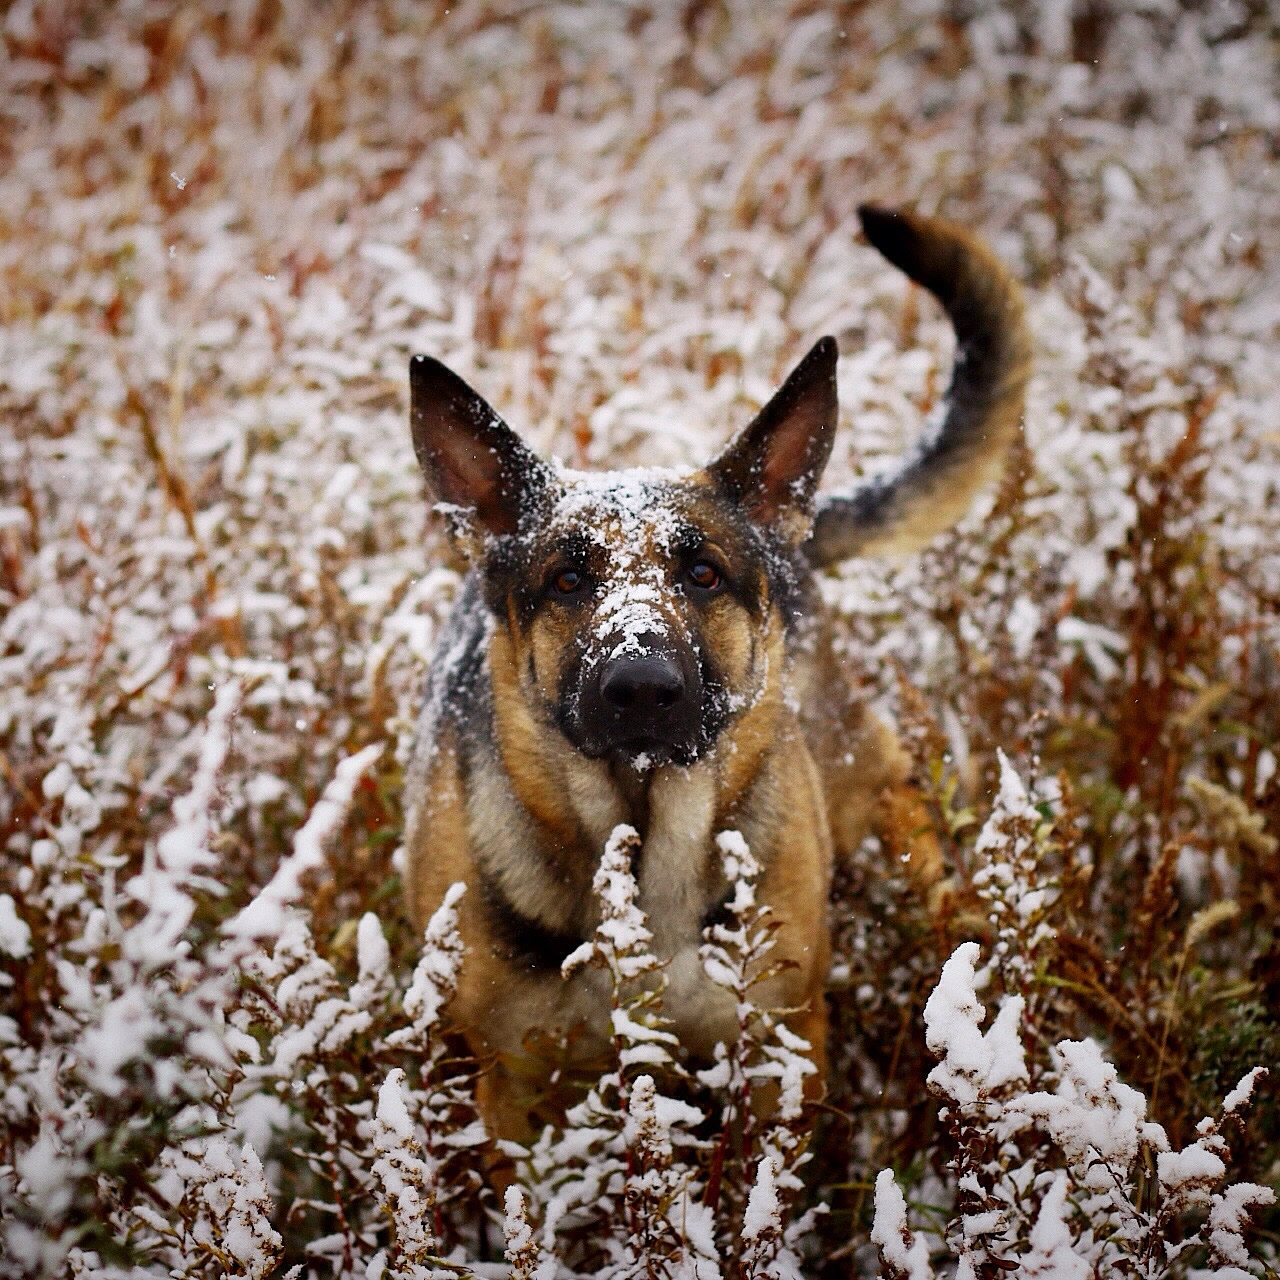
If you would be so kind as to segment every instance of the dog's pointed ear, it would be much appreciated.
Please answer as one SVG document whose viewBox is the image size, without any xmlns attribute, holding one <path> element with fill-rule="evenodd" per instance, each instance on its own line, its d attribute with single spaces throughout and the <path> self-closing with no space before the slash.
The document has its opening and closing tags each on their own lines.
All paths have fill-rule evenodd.
<svg viewBox="0 0 1280 1280">
<path fill-rule="evenodd" d="M 742 505 L 757 519 L 777 527 L 791 542 L 800 543 L 809 531 L 814 494 L 833 446 L 838 414 L 836 379 L 837 345 L 833 337 L 824 337 L 809 351 L 758 415 L 707 468 L 708 475 L 730 499 Z"/>
<path fill-rule="evenodd" d="M 498 535 L 515 533 L 521 516 L 534 507 L 549 485 L 551 471 L 520 439 L 484 399 L 442 363 L 430 357 L 416 354 L 410 361 L 411 431 L 416 456 L 434 498 L 466 515 L 460 524 L 476 526 L 471 532 Z M 450 520 L 455 534 L 463 532 L 458 520 Z"/>
</svg>

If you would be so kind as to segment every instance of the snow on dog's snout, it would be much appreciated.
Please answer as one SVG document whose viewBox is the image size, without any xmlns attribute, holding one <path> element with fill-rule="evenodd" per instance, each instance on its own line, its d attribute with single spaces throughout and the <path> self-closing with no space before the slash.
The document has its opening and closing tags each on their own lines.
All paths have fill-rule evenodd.
<svg viewBox="0 0 1280 1280">
<path fill-rule="evenodd" d="M 681 472 L 655 469 L 636 469 L 599 474 L 562 471 L 566 489 L 556 505 L 553 520 L 584 535 L 598 556 L 598 587 L 594 614 L 587 632 L 589 657 L 598 661 L 650 654 L 668 646 L 693 645 L 693 639 L 680 614 L 678 591 L 672 580 L 672 564 L 680 550 L 680 539 L 686 532 L 674 486 L 684 478 Z"/>
<path fill-rule="evenodd" d="M 561 718 L 572 740 L 588 755 L 628 759 L 643 772 L 656 763 L 692 763 L 714 729 L 707 719 L 708 694 L 706 638 L 684 582 L 686 561 L 700 549 L 704 538 L 684 475 L 647 469 L 598 474 L 561 473 L 563 488 L 552 515 L 553 536 L 566 550 L 574 577 L 584 573 L 589 591 L 580 589 L 573 655 L 561 693 Z"/>
</svg>

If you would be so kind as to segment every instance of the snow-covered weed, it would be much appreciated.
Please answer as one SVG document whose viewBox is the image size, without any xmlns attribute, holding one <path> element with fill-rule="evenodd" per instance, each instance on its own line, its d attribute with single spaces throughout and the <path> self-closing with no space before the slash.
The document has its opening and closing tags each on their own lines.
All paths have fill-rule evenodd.
<svg viewBox="0 0 1280 1280">
<path fill-rule="evenodd" d="M 1146 1119 L 1147 1098 L 1122 1082 L 1096 1040 L 1060 1041 L 1045 1076 L 1056 1084 L 1053 1091 L 1031 1091 L 1020 1032 L 1022 998 L 1009 995 L 985 1033 L 981 1029 L 985 1011 L 975 992 L 976 943 L 966 942 L 945 963 L 939 984 L 925 1007 L 928 1046 L 941 1062 L 928 1077 L 948 1132 L 956 1194 L 945 1242 L 955 1253 L 959 1277 L 995 1277 L 1012 1270 L 1033 1275 L 1162 1277 L 1188 1274 L 1188 1259 L 1200 1258 L 1218 1275 L 1250 1260 L 1244 1237 L 1252 1213 L 1276 1203 L 1272 1188 L 1228 1180 L 1228 1126 L 1239 1121 L 1264 1070 L 1254 1067 L 1224 1101 L 1219 1118 L 1205 1117 L 1196 1127 L 1196 1139 L 1176 1151 L 1162 1126 Z M 891 1276 L 924 1277 L 934 1275 L 923 1238 L 908 1228 L 905 1202 L 890 1169 L 877 1174 L 873 1239 Z"/>
</svg>

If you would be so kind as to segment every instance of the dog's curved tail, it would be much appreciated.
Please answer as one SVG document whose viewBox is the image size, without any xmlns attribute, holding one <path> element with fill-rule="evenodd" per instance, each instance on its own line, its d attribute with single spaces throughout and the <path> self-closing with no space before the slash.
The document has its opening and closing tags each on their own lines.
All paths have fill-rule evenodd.
<svg viewBox="0 0 1280 1280">
<path fill-rule="evenodd" d="M 1000 474 L 1008 449 L 1019 429 L 1030 368 L 1030 345 L 1019 284 L 983 241 L 953 222 L 908 212 L 861 206 L 858 211 L 865 234 L 881 255 L 936 297 L 950 317 L 956 336 L 956 350 L 945 415 L 940 427 L 891 473 L 850 492 L 820 495 L 805 555 L 816 568 L 853 556 L 916 549 L 963 517 L 979 491 Z"/>
</svg>

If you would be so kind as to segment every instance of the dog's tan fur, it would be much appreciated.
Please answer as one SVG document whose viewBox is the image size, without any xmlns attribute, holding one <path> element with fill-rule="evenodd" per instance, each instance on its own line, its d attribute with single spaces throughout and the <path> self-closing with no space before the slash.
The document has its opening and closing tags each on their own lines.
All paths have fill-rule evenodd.
<svg viewBox="0 0 1280 1280">
<path fill-rule="evenodd" d="M 555 571 L 554 542 L 532 542 L 503 501 L 530 463 L 474 394 L 434 365 L 415 386 L 415 443 L 436 496 L 473 511 L 458 521 L 460 541 L 484 564 L 459 612 L 469 628 L 442 640 L 438 686 L 426 714 L 408 799 L 406 888 L 411 916 L 421 928 L 456 880 L 470 885 L 459 906 L 459 927 L 468 951 L 450 1013 L 478 1056 L 493 1064 L 481 1088 L 481 1106 L 497 1135 L 527 1136 L 551 1067 L 533 1050 L 540 1033 L 571 1032 L 570 1060 L 586 1065 L 607 1048 L 609 995 L 605 976 L 589 968 L 566 981 L 546 958 L 590 935 L 599 917 L 590 884 L 609 833 L 625 822 L 642 832 L 638 889 L 668 980 L 663 1007 L 686 1050 L 701 1059 L 738 1033 L 733 1001 L 707 978 L 697 954 L 704 921 L 727 889 L 713 845 L 718 831 L 739 829 L 763 864 L 756 895 L 780 923 L 774 958 L 788 962 L 757 997 L 781 1011 L 822 1067 L 826 1027 L 823 988 L 830 960 L 827 904 L 833 864 L 876 830 L 926 893 L 942 876 L 941 857 L 902 747 L 852 690 L 810 591 L 794 596 L 793 570 L 749 555 L 743 539 L 761 526 L 782 555 L 822 563 L 904 533 L 915 540 L 960 514 L 1000 461 L 1021 412 L 1027 347 L 1016 286 L 984 246 L 948 222 L 871 212 L 866 225 L 878 247 L 936 293 L 952 313 L 961 342 L 978 336 L 952 381 L 952 431 L 899 473 L 898 487 L 817 502 L 815 537 L 813 493 L 834 425 L 834 345 L 824 349 L 830 385 L 811 370 L 791 380 L 743 436 L 707 469 L 656 488 L 725 563 L 755 565 L 753 580 L 695 606 L 681 591 L 651 592 L 656 623 L 711 660 L 734 710 L 694 760 L 645 769 L 580 750 L 556 718 L 567 683 L 591 640 L 589 610 L 525 604 L 522 590 Z M 670 574 L 661 525 L 570 479 L 556 478 L 614 573 Z M 502 568 L 477 531 L 535 547 L 514 571 Z M 555 530 L 558 509 L 539 496 L 538 535 Z M 444 670 L 451 654 L 472 653 L 462 674 Z"/>
</svg>

